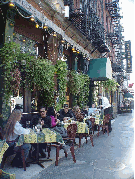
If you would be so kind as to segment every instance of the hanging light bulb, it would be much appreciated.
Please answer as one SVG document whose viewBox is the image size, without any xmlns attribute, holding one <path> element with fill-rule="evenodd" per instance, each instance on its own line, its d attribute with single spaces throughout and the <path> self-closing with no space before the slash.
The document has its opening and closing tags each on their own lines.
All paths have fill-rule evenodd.
<svg viewBox="0 0 135 179">
<path fill-rule="evenodd" d="M 35 27 L 38 28 L 39 28 L 39 24 L 36 23 Z"/>
<path fill-rule="evenodd" d="M 13 1 L 10 1 L 9 4 L 10 7 L 15 7 L 15 5 Z"/>
<path fill-rule="evenodd" d="M 53 34 L 53 37 L 56 37 L 57 35 L 55 31 Z"/>
<path fill-rule="evenodd" d="M 62 38 L 61 43 L 65 43 L 65 40 L 63 39 Z"/>
<path fill-rule="evenodd" d="M 43 29 L 47 29 L 49 27 L 45 24 L 44 23 Z"/>
<path fill-rule="evenodd" d="M 73 53 L 75 53 L 76 52 L 76 48 L 74 46 L 72 49 Z"/>
<path fill-rule="evenodd" d="M 35 19 L 33 15 L 31 15 L 30 19 L 31 21 L 35 21 Z"/>
</svg>

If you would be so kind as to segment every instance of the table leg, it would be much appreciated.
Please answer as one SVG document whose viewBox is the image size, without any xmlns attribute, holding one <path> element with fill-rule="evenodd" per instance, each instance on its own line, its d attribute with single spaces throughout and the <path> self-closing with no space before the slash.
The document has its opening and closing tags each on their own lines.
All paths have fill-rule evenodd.
<svg viewBox="0 0 135 179">
<path fill-rule="evenodd" d="M 40 166 L 43 168 L 45 168 L 44 165 L 41 164 L 41 162 L 50 161 L 52 161 L 52 159 L 46 159 L 40 160 L 39 157 L 39 143 L 37 143 L 37 147 L 36 151 L 37 149 L 36 154 L 36 159 L 30 163 L 41 165 Z"/>
</svg>

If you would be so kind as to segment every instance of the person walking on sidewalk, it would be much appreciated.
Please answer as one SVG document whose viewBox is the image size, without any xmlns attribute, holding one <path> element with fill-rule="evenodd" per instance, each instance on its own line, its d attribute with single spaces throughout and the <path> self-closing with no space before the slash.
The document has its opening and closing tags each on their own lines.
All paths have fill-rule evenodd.
<svg viewBox="0 0 135 179">
<path fill-rule="evenodd" d="M 101 110 L 101 114 L 103 110 L 104 116 L 108 117 L 107 116 L 107 114 L 110 114 L 111 108 L 111 104 L 110 104 L 108 99 L 106 98 L 108 97 L 103 97 L 101 93 L 99 93 L 98 96 L 99 102 L 99 106 Z M 108 127 L 110 133 L 112 131 L 111 124 L 111 120 L 109 117 L 109 120 Z"/>
</svg>

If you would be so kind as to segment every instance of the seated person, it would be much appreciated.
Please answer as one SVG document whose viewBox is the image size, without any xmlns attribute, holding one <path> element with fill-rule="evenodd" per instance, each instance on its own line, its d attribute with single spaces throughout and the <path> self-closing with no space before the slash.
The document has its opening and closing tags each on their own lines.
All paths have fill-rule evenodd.
<svg viewBox="0 0 135 179">
<path fill-rule="evenodd" d="M 47 115 L 51 117 L 52 126 L 53 130 L 61 134 L 62 137 L 67 137 L 67 130 L 65 128 L 61 126 L 62 127 L 56 125 L 61 121 L 58 119 L 57 120 L 57 116 L 55 111 L 53 107 L 49 107 L 47 111 Z"/>
<path fill-rule="evenodd" d="M 60 121 L 66 121 L 68 117 L 73 118 L 74 117 L 73 114 L 72 110 L 69 110 L 68 104 L 64 104 L 64 109 L 62 109 L 61 108 L 59 117 Z"/>
<path fill-rule="evenodd" d="M 45 107 L 40 107 L 39 111 L 40 113 L 40 115 L 36 115 L 34 118 L 34 115 L 31 121 L 31 127 L 34 126 L 36 126 L 38 123 L 40 119 L 41 121 L 42 128 L 51 128 L 51 118 L 50 117 L 46 115 L 47 111 L 47 108 Z"/>
<path fill-rule="evenodd" d="M 48 115 L 51 119 L 51 127 L 54 127 L 58 124 L 60 120 L 58 119 L 57 118 L 56 112 L 54 108 L 53 107 L 49 107 L 47 111 L 47 117 Z"/>
<path fill-rule="evenodd" d="M 85 116 L 85 114 L 81 112 L 80 108 L 78 107 L 80 106 L 76 106 L 75 108 L 74 106 L 74 113 L 76 117 L 76 120 L 80 122 L 83 122 L 83 120 Z"/>
<path fill-rule="evenodd" d="M 42 128 L 51 128 L 51 119 L 50 117 L 46 115 L 47 111 L 47 108 L 45 107 L 40 107 L 39 113 L 40 111 L 40 116 L 36 116 L 35 119 L 33 116 L 33 119 L 31 121 L 31 126 L 36 126 L 39 122 L 40 120 L 41 122 Z M 46 147 L 46 144 L 42 143 L 44 144 L 40 143 L 39 146 L 39 152 L 41 156 L 42 157 L 46 157 L 46 155 L 43 151 L 43 149 L 47 148 Z M 37 144 L 32 144 L 32 145 L 35 149 L 34 153 L 33 151 L 33 156 L 37 155 L 36 154 L 37 146 Z"/>
<path fill-rule="evenodd" d="M 24 134 L 28 134 L 30 133 L 30 129 L 26 129 L 22 127 L 22 125 L 18 122 L 20 122 L 22 113 L 21 110 L 17 109 L 13 110 L 10 116 L 4 129 L 4 137 L 2 138 L 6 139 L 7 142 L 9 146 L 10 147 L 14 146 L 14 149 L 17 150 L 18 150 L 18 147 L 15 147 L 15 143 L 16 139 L 20 136 L 18 135 Z M 26 143 L 24 143 L 21 147 L 24 151 L 24 153 L 26 164 L 27 168 L 29 165 L 26 160 L 27 160 L 28 154 L 29 156 L 29 151 L 31 147 L 31 145 Z M 23 167 L 22 159 L 21 161 L 22 156 L 17 154 L 14 159 L 12 163 L 12 166 L 15 166 L 21 168 Z M 19 157 L 21 156 L 21 158 Z"/>
<path fill-rule="evenodd" d="M 82 112 L 83 112 L 85 116 L 88 116 L 88 106 L 85 106 Z"/>
<path fill-rule="evenodd" d="M 88 116 L 92 115 L 92 113 L 96 114 L 97 110 L 97 108 L 95 108 L 95 104 L 93 103 L 91 108 L 89 108 L 88 112 Z"/>
</svg>

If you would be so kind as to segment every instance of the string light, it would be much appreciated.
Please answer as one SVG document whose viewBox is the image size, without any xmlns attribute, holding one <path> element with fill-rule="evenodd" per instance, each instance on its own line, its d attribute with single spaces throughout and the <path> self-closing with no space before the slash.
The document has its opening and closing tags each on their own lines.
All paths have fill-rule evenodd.
<svg viewBox="0 0 135 179">
<path fill-rule="evenodd" d="M 57 35 L 55 31 L 53 34 L 53 37 L 56 37 Z"/>
<path fill-rule="evenodd" d="M 30 19 L 31 21 L 35 21 L 35 19 L 33 15 L 31 15 Z"/>
<path fill-rule="evenodd" d="M 61 43 L 65 43 L 65 40 L 63 39 L 62 38 Z"/>
<path fill-rule="evenodd" d="M 43 29 L 47 30 L 45 29 L 48 29 L 48 27 L 49 26 L 45 25 L 44 24 Z"/>
<path fill-rule="evenodd" d="M 9 7 L 15 7 L 15 5 L 11 0 L 9 3 Z"/>
<path fill-rule="evenodd" d="M 75 53 L 76 52 L 76 48 L 74 46 L 72 49 L 73 53 Z"/>
<path fill-rule="evenodd" d="M 38 28 L 39 28 L 39 24 L 36 23 L 35 27 Z"/>
</svg>

